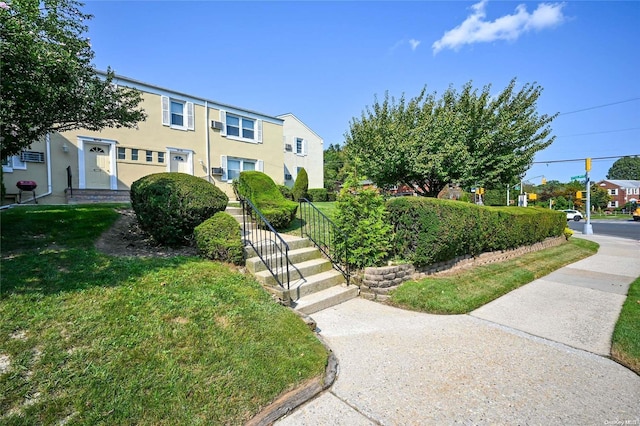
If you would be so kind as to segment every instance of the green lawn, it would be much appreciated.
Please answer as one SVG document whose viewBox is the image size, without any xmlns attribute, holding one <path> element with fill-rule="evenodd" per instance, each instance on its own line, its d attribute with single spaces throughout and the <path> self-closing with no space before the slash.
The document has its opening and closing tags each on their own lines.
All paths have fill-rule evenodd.
<svg viewBox="0 0 640 426">
<path fill-rule="evenodd" d="M 333 221 L 336 209 L 336 202 L 313 202 L 313 204 L 317 209 L 331 220 Z M 288 227 L 283 232 L 294 235 L 300 235 L 300 230 L 302 226 L 302 223 L 300 219 L 300 213 L 298 210 L 296 217 Z"/>
<path fill-rule="evenodd" d="M 527 254 L 505 262 L 482 266 L 446 276 L 428 277 L 419 281 L 406 282 L 391 294 L 390 302 L 399 307 L 437 314 L 460 314 L 467 313 L 517 288 L 568 264 L 589 256 L 597 252 L 598 244 L 585 240 L 572 238 L 568 243 L 541 251 Z"/>
<path fill-rule="evenodd" d="M 243 424 L 283 392 L 323 373 L 327 358 L 326 350 L 302 321 L 291 311 L 274 303 L 258 283 L 224 265 L 192 257 L 162 259 L 118 258 L 105 255 L 93 249 L 93 241 L 119 217 L 112 207 L 97 206 L 67 207 L 16 207 L 1 213 L 2 262 L 0 270 L 0 424 L 7 424 L 190 424 Z"/>
<path fill-rule="evenodd" d="M 619 362 L 625 365 L 640 375 L 640 276 L 630 286 L 627 297 L 616 325 L 612 339 L 612 357 Z"/>
</svg>

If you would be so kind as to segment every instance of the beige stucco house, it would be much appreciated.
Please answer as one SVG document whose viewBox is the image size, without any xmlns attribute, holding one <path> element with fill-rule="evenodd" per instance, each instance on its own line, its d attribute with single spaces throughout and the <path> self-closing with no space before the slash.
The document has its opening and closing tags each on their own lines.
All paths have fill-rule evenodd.
<svg viewBox="0 0 640 426">
<path fill-rule="evenodd" d="M 323 155 L 324 150 L 323 143 L 323 139 L 307 126 L 298 118 L 294 114 L 289 113 L 277 116 L 284 121 L 283 132 L 284 154 L 284 184 L 289 187 L 293 186 L 298 173 L 301 168 L 305 169 L 308 175 L 309 181 L 309 188 L 324 188 Z"/>
<path fill-rule="evenodd" d="M 80 130 L 50 134 L 44 140 L 36 142 L 20 155 L 3 160 L 4 181 L 9 196 L 18 192 L 17 181 L 29 180 L 37 182 L 36 196 L 39 203 L 52 204 L 80 202 L 83 193 L 95 200 L 102 194 L 121 195 L 123 200 L 128 199 L 128 191 L 132 183 L 145 175 L 161 172 L 183 172 L 200 177 L 213 183 L 234 199 L 232 182 L 242 170 L 262 170 L 278 184 L 287 184 L 284 176 L 285 154 L 282 145 L 285 134 L 298 135 L 309 140 L 310 136 L 315 137 L 306 152 L 301 154 L 302 166 L 317 164 L 322 168 L 321 140 L 312 132 L 287 131 L 289 116 L 276 117 L 159 87 L 117 75 L 113 83 L 141 90 L 143 97 L 142 107 L 147 115 L 146 121 L 140 122 L 137 129 L 108 128 L 101 131 Z M 304 125 L 291 115 L 296 128 L 306 129 Z M 32 193 L 23 193 L 22 202 L 28 202 Z M 314 177 L 313 186 L 323 184 Z"/>
</svg>

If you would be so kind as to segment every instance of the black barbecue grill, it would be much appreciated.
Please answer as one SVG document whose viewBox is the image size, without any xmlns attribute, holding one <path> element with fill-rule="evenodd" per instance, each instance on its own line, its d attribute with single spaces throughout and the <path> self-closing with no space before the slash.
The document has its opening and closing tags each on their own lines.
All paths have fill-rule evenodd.
<svg viewBox="0 0 640 426">
<path fill-rule="evenodd" d="M 31 192 L 32 192 L 33 196 L 33 200 L 37 205 L 37 202 L 35 190 L 37 187 L 37 183 L 34 181 L 23 180 L 17 182 L 16 185 L 17 186 L 19 190 L 17 202 L 21 203 L 22 198 L 22 194 L 24 191 Z"/>
</svg>

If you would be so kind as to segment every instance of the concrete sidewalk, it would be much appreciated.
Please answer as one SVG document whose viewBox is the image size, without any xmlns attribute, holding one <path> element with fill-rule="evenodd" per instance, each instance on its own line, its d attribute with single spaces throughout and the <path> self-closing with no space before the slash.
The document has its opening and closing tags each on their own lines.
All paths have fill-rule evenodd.
<svg viewBox="0 0 640 426">
<path fill-rule="evenodd" d="M 506 295 L 468 315 L 440 316 L 407 311 L 360 299 L 356 299 L 314 314 L 321 334 L 337 356 L 339 364 L 338 378 L 330 389 L 275 424 L 282 425 L 342 425 L 521 424 L 640 425 L 640 376 L 605 357 L 609 352 L 611 334 L 630 282 L 640 275 L 640 242 L 600 236 L 589 236 L 602 245 L 597 255 L 568 266 Z"/>
</svg>

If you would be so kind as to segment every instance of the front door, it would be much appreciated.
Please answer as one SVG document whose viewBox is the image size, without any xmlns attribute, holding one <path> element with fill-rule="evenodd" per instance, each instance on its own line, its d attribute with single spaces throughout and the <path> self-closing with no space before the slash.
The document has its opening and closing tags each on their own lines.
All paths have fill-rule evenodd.
<svg viewBox="0 0 640 426">
<path fill-rule="evenodd" d="M 85 153 L 85 162 L 86 188 L 97 189 L 109 189 L 110 187 L 111 164 L 110 153 L 110 146 L 108 145 L 86 143 L 84 151 Z"/>
<path fill-rule="evenodd" d="M 190 153 L 186 152 L 175 151 L 170 153 L 170 172 L 176 172 L 185 173 L 189 174 L 190 169 L 188 161 Z"/>
</svg>

